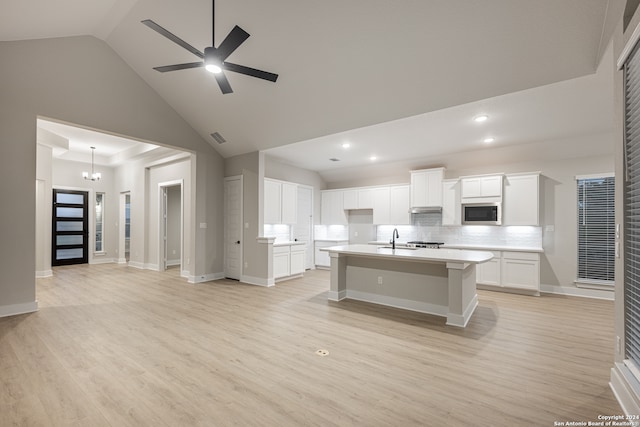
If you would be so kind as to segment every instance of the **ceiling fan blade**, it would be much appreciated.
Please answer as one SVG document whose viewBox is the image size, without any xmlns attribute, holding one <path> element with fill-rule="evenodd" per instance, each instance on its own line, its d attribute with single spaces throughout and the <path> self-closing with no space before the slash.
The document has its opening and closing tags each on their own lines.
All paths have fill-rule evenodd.
<svg viewBox="0 0 640 427">
<path fill-rule="evenodd" d="M 236 25 L 227 36 L 221 43 L 216 51 L 217 56 L 221 62 L 223 61 L 241 45 L 250 35 L 240 27 Z"/>
<path fill-rule="evenodd" d="M 214 75 L 216 80 L 223 94 L 233 93 L 233 91 L 228 80 L 224 74 L 225 73 L 217 73 L 215 74 Z"/>
<path fill-rule="evenodd" d="M 153 69 L 160 72 L 167 72 L 180 70 L 194 68 L 203 67 L 204 63 L 200 61 L 201 62 L 196 62 L 179 64 L 164 66 L 154 67 Z"/>
<path fill-rule="evenodd" d="M 200 58 L 204 58 L 204 54 L 197 49 L 175 35 L 159 25 L 153 21 L 148 19 L 140 22 L 157 32 L 180 46 L 189 51 Z"/>
<path fill-rule="evenodd" d="M 278 75 L 276 74 L 260 70 L 245 66 L 227 62 L 223 62 L 223 68 L 226 70 L 235 72 L 258 78 L 266 80 L 273 82 L 276 82 Z"/>
</svg>

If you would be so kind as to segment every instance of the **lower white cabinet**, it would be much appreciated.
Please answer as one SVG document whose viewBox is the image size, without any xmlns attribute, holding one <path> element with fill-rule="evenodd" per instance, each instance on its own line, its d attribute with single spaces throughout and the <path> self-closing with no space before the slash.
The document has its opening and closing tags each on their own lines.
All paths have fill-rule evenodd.
<svg viewBox="0 0 640 427">
<path fill-rule="evenodd" d="M 477 265 L 476 272 L 476 279 L 478 284 L 494 287 L 532 291 L 539 293 L 540 289 L 540 254 L 533 252 L 505 251 L 493 251 L 495 257 L 488 262 Z"/>
<path fill-rule="evenodd" d="M 290 251 L 290 275 L 295 275 L 302 274 L 305 270 L 305 259 L 306 249 L 305 245 L 292 245 Z"/>
<path fill-rule="evenodd" d="M 290 266 L 290 245 L 284 246 L 278 246 L 273 248 L 273 268 L 274 278 L 280 278 L 284 277 L 289 276 Z"/>
<path fill-rule="evenodd" d="M 329 253 L 325 251 L 319 249 L 333 246 L 346 245 L 350 242 L 346 241 L 335 240 L 337 241 L 314 241 L 315 266 L 319 268 L 330 268 L 330 260 Z"/>
<path fill-rule="evenodd" d="M 273 274 L 275 279 L 291 276 L 303 274 L 305 269 L 305 245 L 280 245 L 273 248 Z"/>
</svg>

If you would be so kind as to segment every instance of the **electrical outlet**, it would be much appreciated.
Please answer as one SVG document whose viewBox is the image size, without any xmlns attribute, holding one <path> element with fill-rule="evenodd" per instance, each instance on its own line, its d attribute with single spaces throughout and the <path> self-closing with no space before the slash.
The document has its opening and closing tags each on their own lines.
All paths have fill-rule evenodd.
<svg viewBox="0 0 640 427">
<path fill-rule="evenodd" d="M 248 262 L 244 262 L 244 268 L 248 268 Z"/>
<path fill-rule="evenodd" d="M 176 249 L 172 250 L 172 254 L 175 255 L 176 254 L 176 250 L 174 250 Z"/>
<path fill-rule="evenodd" d="M 622 354 L 622 341 L 620 336 L 616 336 L 616 352 L 618 355 Z"/>
<path fill-rule="evenodd" d="M 382 276 L 378 276 L 378 285 L 382 285 L 383 283 L 383 278 Z"/>
</svg>

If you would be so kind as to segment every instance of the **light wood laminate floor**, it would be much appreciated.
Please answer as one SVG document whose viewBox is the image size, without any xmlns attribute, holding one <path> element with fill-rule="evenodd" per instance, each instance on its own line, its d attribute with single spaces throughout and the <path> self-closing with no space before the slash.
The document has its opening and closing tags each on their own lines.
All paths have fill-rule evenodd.
<svg viewBox="0 0 640 427">
<path fill-rule="evenodd" d="M 613 302 L 547 295 L 532 297 L 479 290 L 480 304 L 466 329 L 445 326 L 444 318 L 352 301 L 328 302 L 329 274 L 325 271 L 308 271 L 303 278 L 280 283 L 270 289 L 224 280 L 194 285 L 178 277 L 177 270 L 160 273 L 113 265 L 56 267 L 53 278 L 37 280 L 38 313 L 0 319 L 0 426 L 229 426 L 553 426 L 555 421 L 596 421 L 598 416 L 622 413 L 608 385 L 614 345 Z M 316 355 L 318 349 L 328 350 L 328 356 Z"/>
</svg>

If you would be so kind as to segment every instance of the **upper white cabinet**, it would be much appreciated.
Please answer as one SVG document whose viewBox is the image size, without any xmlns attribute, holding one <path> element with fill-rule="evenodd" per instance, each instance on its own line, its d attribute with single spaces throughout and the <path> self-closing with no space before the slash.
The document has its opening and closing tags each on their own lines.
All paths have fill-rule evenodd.
<svg viewBox="0 0 640 427">
<path fill-rule="evenodd" d="M 467 177 L 461 178 L 461 197 L 463 201 L 470 199 L 491 198 L 498 198 L 502 197 L 503 177 L 502 175 L 485 175 L 487 176 Z"/>
<path fill-rule="evenodd" d="M 444 176 L 444 168 L 436 168 L 432 169 L 416 170 L 411 171 L 410 202 L 410 207 L 423 207 L 442 206 L 442 183 Z"/>
<path fill-rule="evenodd" d="M 390 201 L 389 208 L 389 224 L 396 225 L 407 225 L 411 224 L 411 220 L 409 212 L 410 204 L 410 185 L 400 185 L 398 186 L 390 186 L 389 191 L 389 197 Z"/>
<path fill-rule="evenodd" d="M 353 189 L 347 189 L 343 191 L 343 207 L 345 210 L 368 209 L 373 209 L 373 188 L 355 188 Z"/>
<path fill-rule="evenodd" d="M 503 225 L 525 225 L 538 226 L 540 223 L 540 205 L 539 201 L 540 195 L 540 173 L 531 173 L 529 174 L 519 174 L 507 175 L 505 178 L 503 208 Z"/>
<path fill-rule="evenodd" d="M 265 178 L 264 181 L 264 224 L 295 224 L 297 221 L 297 184 Z"/>
<path fill-rule="evenodd" d="M 390 188 L 388 187 L 373 188 L 373 224 L 391 224 L 390 213 Z"/>
<path fill-rule="evenodd" d="M 457 179 L 452 179 L 450 180 L 443 180 L 442 187 L 442 225 L 461 225 L 461 210 L 460 181 Z"/>
<path fill-rule="evenodd" d="M 321 223 L 324 225 L 345 225 L 348 223 L 346 214 L 344 208 L 344 190 L 326 190 L 321 192 Z"/>
</svg>

